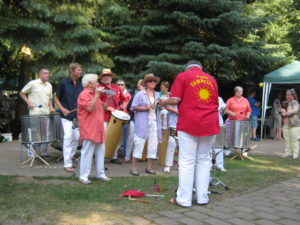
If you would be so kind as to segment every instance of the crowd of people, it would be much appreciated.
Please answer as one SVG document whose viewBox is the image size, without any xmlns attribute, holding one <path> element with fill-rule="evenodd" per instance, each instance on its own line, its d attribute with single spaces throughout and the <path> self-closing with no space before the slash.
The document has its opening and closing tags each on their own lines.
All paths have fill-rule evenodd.
<svg viewBox="0 0 300 225">
<path fill-rule="evenodd" d="M 138 81 L 135 93 L 131 94 L 127 91 L 124 80 L 118 80 L 116 84 L 111 81 L 117 76 L 108 68 L 102 70 L 100 74 L 85 74 L 81 79 L 83 67 L 77 63 L 71 63 L 69 67 L 69 77 L 60 82 L 54 95 L 54 101 L 59 111 L 64 132 L 63 145 L 64 168 L 66 172 L 74 172 L 73 156 L 76 152 L 79 142 L 82 144 L 79 174 L 79 181 L 84 184 L 91 184 L 89 177 L 91 170 L 93 156 L 95 155 L 96 171 L 96 178 L 107 182 L 111 179 L 106 176 L 104 163 L 105 153 L 106 133 L 112 112 L 116 110 L 124 111 L 130 115 L 130 121 L 122 126 L 122 138 L 119 145 L 122 147 L 116 149 L 109 162 L 119 164 L 131 162 L 130 174 L 134 176 L 140 176 L 137 166 L 138 160 L 143 158 L 144 145 L 147 143 L 146 167 L 144 172 L 154 175 L 158 173 L 153 168 L 153 160 L 157 159 L 158 144 L 162 142 L 162 133 L 169 130 L 177 132 L 179 147 L 179 184 L 176 197 L 170 200 L 171 203 L 190 208 L 192 201 L 193 187 L 196 191 L 197 203 L 201 205 L 209 203 L 208 192 L 211 164 L 211 150 L 215 141 L 216 135 L 220 133 L 220 126 L 224 123 L 229 125 L 231 120 L 249 120 L 251 125 L 252 141 L 260 141 L 256 136 L 257 120 L 259 113 L 260 102 L 255 99 L 255 91 L 250 91 L 248 99 L 243 97 L 243 88 L 239 86 L 234 88 L 234 96 L 227 100 L 226 105 L 219 95 L 217 82 L 213 77 L 203 71 L 201 63 L 196 60 L 191 60 L 186 65 L 185 71 L 177 75 L 169 92 L 170 84 L 166 81 L 160 82 L 160 78 L 152 74 L 145 75 L 143 79 Z M 53 94 L 51 85 L 48 81 L 50 71 L 46 68 L 41 68 L 39 72 L 39 79 L 31 81 L 21 90 L 20 95 L 28 106 L 30 115 L 49 114 L 55 110 L 52 104 Z M 296 92 L 291 89 L 286 92 L 287 106 L 282 106 L 281 102 L 274 102 L 274 114 L 279 115 L 283 122 L 283 132 L 286 144 L 285 156 L 298 157 L 298 141 L 296 135 L 300 126 L 299 115 L 299 107 Z M 174 138 L 168 139 L 164 172 L 169 173 L 173 165 L 176 142 Z M 225 173 L 223 148 L 216 148 L 215 152 L 221 152 L 217 158 L 217 167 Z M 45 145 L 41 144 L 34 147 L 42 155 L 47 154 Z M 123 162 L 118 158 L 118 149 L 123 149 L 125 158 Z M 278 115 L 277 128 L 280 137 L 280 120 Z M 223 114 L 227 114 L 227 120 L 223 122 Z M 155 91 L 159 84 L 160 92 Z M 113 92 L 108 94 L 107 89 Z"/>
</svg>

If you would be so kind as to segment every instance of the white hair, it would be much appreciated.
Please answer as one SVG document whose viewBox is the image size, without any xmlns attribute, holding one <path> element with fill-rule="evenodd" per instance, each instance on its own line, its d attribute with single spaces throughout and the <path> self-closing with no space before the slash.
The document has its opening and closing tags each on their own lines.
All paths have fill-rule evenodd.
<svg viewBox="0 0 300 225">
<path fill-rule="evenodd" d="M 82 84 L 85 89 L 89 83 L 89 82 L 93 82 L 98 80 L 98 75 L 96 74 L 85 74 L 82 79 Z"/>
<path fill-rule="evenodd" d="M 243 91 L 243 88 L 240 86 L 236 86 L 234 89 L 234 93 L 238 91 Z"/>
</svg>

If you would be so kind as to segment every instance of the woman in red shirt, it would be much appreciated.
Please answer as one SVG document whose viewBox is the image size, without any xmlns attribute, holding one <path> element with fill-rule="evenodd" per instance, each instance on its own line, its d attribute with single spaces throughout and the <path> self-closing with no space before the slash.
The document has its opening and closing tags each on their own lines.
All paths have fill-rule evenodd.
<svg viewBox="0 0 300 225">
<path fill-rule="evenodd" d="M 95 74 L 87 74 L 83 76 L 82 82 L 84 89 L 80 94 L 77 101 L 78 109 L 77 115 L 78 117 L 78 123 L 80 134 L 80 139 L 82 142 L 82 147 L 80 161 L 80 172 L 79 181 L 84 184 L 89 184 L 92 182 L 88 179 L 91 169 L 92 159 L 95 152 L 96 172 L 96 178 L 100 180 L 107 181 L 111 180 L 105 175 L 104 164 L 105 147 L 104 143 L 105 141 L 104 118 L 104 111 L 109 104 L 112 95 L 108 95 L 106 101 L 104 102 L 99 98 L 105 87 L 96 87 L 99 85 L 98 80 L 98 76 Z"/>
</svg>

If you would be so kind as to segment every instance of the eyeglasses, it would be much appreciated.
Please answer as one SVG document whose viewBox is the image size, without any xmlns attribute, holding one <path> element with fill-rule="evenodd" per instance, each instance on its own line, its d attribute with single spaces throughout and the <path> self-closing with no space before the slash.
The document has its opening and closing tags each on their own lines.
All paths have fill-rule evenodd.
<svg viewBox="0 0 300 225">
<path fill-rule="evenodd" d="M 112 75 L 110 74 L 102 74 L 102 77 L 112 77 Z"/>
<path fill-rule="evenodd" d="M 157 81 L 155 80 L 147 80 L 147 82 L 151 83 L 152 82 L 157 83 Z"/>
<path fill-rule="evenodd" d="M 116 84 L 119 86 L 124 86 L 126 84 Z"/>
</svg>

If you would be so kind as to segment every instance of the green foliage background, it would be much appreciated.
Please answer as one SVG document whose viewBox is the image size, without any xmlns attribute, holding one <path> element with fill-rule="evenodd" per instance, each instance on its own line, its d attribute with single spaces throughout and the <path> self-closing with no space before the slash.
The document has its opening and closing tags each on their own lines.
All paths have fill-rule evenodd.
<svg viewBox="0 0 300 225">
<path fill-rule="evenodd" d="M 75 61 L 82 63 L 85 72 L 99 73 L 103 67 L 110 67 L 128 83 L 133 84 L 146 73 L 152 72 L 164 79 L 172 81 L 178 72 L 182 71 L 184 63 L 192 58 L 202 61 L 206 70 L 217 78 L 219 82 L 224 84 L 235 82 L 250 85 L 255 85 L 261 81 L 263 75 L 282 65 L 291 62 L 300 57 L 300 24 L 300 3 L 295 0 L 262 0 L 258 1 L 232 0 L 145 0 L 139 1 L 127 0 L 0 0 L 0 79 L 7 82 L 6 88 L 12 88 L 19 89 L 26 82 L 35 77 L 35 73 L 40 66 L 50 67 L 52 75 L 51 82 L 56 83 L 68 74 L 67 69 L 69 63 Z M 32 51 L 32 56 L 26 56 L 20 51 L 23 46 L 29 47 Z"/>
</svg>

